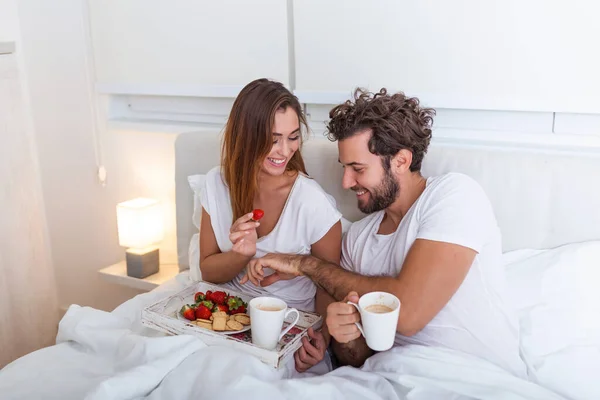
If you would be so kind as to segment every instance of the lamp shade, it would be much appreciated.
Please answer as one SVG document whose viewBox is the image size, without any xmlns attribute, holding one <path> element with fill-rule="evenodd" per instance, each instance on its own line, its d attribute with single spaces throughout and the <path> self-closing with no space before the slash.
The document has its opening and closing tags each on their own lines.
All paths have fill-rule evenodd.
<svg viewBox="0 0 600 400">
<path fill-rule="evenodd" d="M 117 220 L 118 226 L 119 244 L 124 247 L 141 249 L 160 242 L 164 236 L 164 225 L 162 204 L 157 200 L 145 198 L 138 198 L 117 204 Z"/>
</svg>

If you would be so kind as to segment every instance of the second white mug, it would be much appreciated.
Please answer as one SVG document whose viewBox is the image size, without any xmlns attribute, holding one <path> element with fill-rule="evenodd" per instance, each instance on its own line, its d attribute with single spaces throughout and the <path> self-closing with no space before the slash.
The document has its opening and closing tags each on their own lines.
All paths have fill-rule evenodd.
<svg viewBox="0 0 600 400">
<path fill-rule="evenodd" d="M 250 314 L 252 343 L 265 349 L 274 350 L 281 339 L 292 327 L 296 325 L 299 319 L 299 312 L 293 308 L 288 308 L 286 303 L 282 300 L 271 297 L 257 297 L 250 301 L 248 307 Z M 294 320 L 286 329 L 282 331 L 283 324 L 286 317 L 291 313 L 295 313 L 296 315 Z"/>
<path fill-rule="evenodd" d="M 395 296 L 389 293 L 383 292 L 371 292 L 360 297 L 358 304 L 347 302 L 357 308 L 361 317 L 361 323 L 356 324 L 362 335 L 365 337 L 367 345 L 374 351 L 383 351 L 388 350 L 393 346 L 396 333 L 400 308 L 400 300 Z"/>
</svg>

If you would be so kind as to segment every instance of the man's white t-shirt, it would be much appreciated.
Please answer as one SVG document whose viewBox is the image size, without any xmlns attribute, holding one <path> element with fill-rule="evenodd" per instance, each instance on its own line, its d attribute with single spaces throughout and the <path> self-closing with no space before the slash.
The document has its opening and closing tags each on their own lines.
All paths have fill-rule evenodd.
<svg viewBox="0 0 600 400">
<path fill-rule="evenodd" d="M 489 199 L 476 181 L 463 174 L 451 173 L 445 175 L 428 178 L 425 190 L 405 215 L 394 233 L 385 236 L 377 233 L 385 211 L 376 212 L 353 224 L 344 239 L 342 250 L 342 267 L 366 276 L 398 276 L 407 253 L 416 239 L 422 239 L 452 243 L 473 249 L 478 253 L 463 283 L 447 304 L 430 322 L 426 327 L 412 337 L 396 334 L 395 345 L 418 344 L 455 349 L 484 358 L 510 371 L 517 376 L 526 377 L 526 367 L 519 354 L 519 342 L 517 317 L 508 306 L 505 295 L 505 277 L 501 259 L 501 235 Z"/>
<path fill-rule="evenodd" d="M 311 246 L 322 238 L 341 219 L 341 214 L 336 207 L 335 199 L 324 191 L 316 181 L 300 173 L 294 183 L 281 215 L 273 230 L 267 235 L 258 239 L 255 259 L 269 253 L 302 254 L 310 254 Z M 201 196 L 201 205 L 211 217 L 211 223 L 220 252 L 230 251 L 233 245 L 229 238 L 233 215 L 228 188 L 222 176 L 220 166 L 208 172 Z M 307 311 L 314 311 L 315 307 L 314 301 L 316 290 L 314 283 L 307 277 L 298 277 L 291 280 L 283 280 L 267 287 L 257 287 L 250 282 L 240 285 L 240 280 L 245 274 L 244 268 L 237 277 L 222 286 L 254 297 L 269 295 L 282 299 L 291 307 Z M 272 270 L 266 270 L 265 275 L 272 274 Z M 264 210 L 266 214 L 270 210 Z"/>
</svg>

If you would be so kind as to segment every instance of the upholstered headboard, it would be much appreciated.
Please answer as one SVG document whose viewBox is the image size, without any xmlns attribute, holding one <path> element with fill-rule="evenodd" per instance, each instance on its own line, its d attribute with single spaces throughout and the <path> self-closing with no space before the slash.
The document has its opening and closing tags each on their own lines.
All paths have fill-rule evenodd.
<svg viewBox="0 0 600 400">
<path fill-rule="evenodd" d="M 573 151 L 547 150 L 468 143 L 445 143 L 434 140 L 424 161 L 422 175 L 429 176 L 452 171 L 466 173 L 481 184 L 491 200 L 503 237 L 503 250 L 508 251 L 523 248 L 551 248 L 562 244 L 600 238 L 600 152 L 577 153 Z M 180 269 L 188 268 L 187 254 L 190 239 L 197 230 L 192 223 L 193 195 L 187 180 L 188 175 L 203 174 L 219 163 L 220 137 L 217 133 L 193 132 L 180 135 L 176 141 L 176 187 L 177 239 Z M 303 154 L 309 174 L 320 183 L 327 192 L 334 196 L 344 217 L 352 221 L 359 219 L 362 215 L 356 206 L 355 196 L 341 187 L 342 168 L 338 164 L 337 145 L 324 138 L 312 137 L 304 143 Z"/>
</svg>

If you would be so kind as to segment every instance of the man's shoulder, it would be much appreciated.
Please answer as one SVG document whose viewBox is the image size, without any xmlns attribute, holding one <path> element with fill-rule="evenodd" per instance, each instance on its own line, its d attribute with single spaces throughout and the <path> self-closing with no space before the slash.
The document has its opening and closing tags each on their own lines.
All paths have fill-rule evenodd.
<svg viewBox="0 0 600 400">
<path fill-rule="evenodd" d="M 456 172 L 449 172 L 447 173 L 427 178 L 428 184 L 433 186 L 440 187 L 450 186 L 454 187 L 463 188 L 467 188 L 480 187 L 479 183 L 474 179 L 468 175 L 462 173 Z"/>
<path fill-rule="evenodd" d="M 486 195 L 481 185 L 473 178 L 463 173 L 450 172 L 447 173 L 427 178 L 427 185 L 426 196 L 435 198 L 444 197 L 451 194 L 468 195 Z"/>
<path fill-rule="evenodd" d="M 465 221 L 476 221 L 481 225 L 485 225 L 487 220 L 490 226 L 496 226 L 495 216 L 492 204 L 483 187 L 473 178 L 465 174 L 452 172 L 437 176 L 428 178 L 428 186 L 419 202 L 417 209 L 417 217 L 422 222 L 424 217 L 431 223 L 433 217 L 439 216 L 441 225 L 449 220 L 455 220 L 463 226 Z"/>
</svg>

